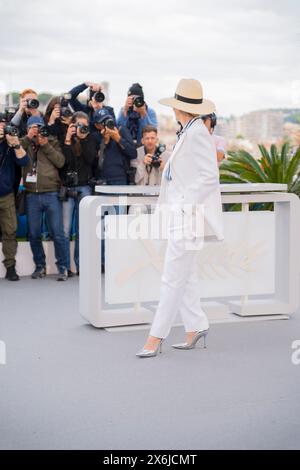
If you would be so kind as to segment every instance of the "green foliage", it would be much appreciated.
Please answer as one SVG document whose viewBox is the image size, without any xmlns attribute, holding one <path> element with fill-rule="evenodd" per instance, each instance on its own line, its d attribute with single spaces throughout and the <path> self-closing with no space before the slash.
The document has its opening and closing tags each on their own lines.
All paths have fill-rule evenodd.
<svg viewBox="0 0 300 470">
<path fill-rule="evenodd" d="M 300 146 L 293 155 L 291 149 L 288 143 L 284 143 L 280 150 L 272 144 L 269 152 L 264 145 L 259 145 L 260 155 L 260 159 L 256 159 L 250 154 L 243 150 L 228 152 L 228 158 L 221 163 L 220 168 L 220 179 L 221 183 L 282 183 L 287 184 L 288 192 L 292 192 L 300 196 Z"/>
</svg>

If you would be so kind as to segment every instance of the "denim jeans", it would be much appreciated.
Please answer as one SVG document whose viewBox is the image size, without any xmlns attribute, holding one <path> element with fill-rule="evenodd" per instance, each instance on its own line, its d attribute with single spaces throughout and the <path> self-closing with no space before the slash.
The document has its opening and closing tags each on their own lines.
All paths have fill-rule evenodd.
<svg viewBox="0 0 300 470">
<path fill-rule="evenodd" d="M 28 236 L 36 268 L 45 267 L 46 263 L 45 255 L 41 239 L 42 216 L 45 213 L 47 224 L 51 238 L 53 239 L 55 251 L 56 263 L 59 271 L 62 272 L 66 267 L 66 262 L 65 243 L 63 230 L 62 211 L 62 205 L 58 198 L 58 192 L 46 192 L 44 193 L 28 193 L 26 196 L 26 210 L 28 222 Z"/>
<path fill-rule="evenodd" d="M 69 196 L 68 200 L 63 202 L 63 226 L 65 239 L 66 255 L 66 266 L 69 271 L 71 264 L 70 261 L 70 239 L 73 217 L 75 217 L 75 241 L 74 260 L 76 267 L 78 273 L 79 269 L 79 204 L 82 199 L 86 196 L 91 195 L 91 186 L 77 186 L 71 189 L 78 192 L 78 197 L 74 198 Z"/>
</svg>

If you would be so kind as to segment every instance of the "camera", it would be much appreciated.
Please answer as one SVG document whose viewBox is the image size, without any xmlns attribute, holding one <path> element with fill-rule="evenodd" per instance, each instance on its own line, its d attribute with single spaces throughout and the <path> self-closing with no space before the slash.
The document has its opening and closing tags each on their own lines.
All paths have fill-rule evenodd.
<svg viewBox="0 0 300 470">
<path fill-rule="evenodd" d="M 88 134 L 89 132 L 89 126 L 79 123 L 75 125 L 79 130 L 81 134 Z"/>
<path fill-rule="evenodd" d="M 71 198 L 76 198 L 80 195 L 80 191 L 74 190 L 66 186 L 61 186 L 60 191 L 59 189 L 58 199 L 62 202 L 64 202 L 68 200 L 68 198 L 73 197 Z"/>
<path fill-rule="evenodd" d="M 37 109 L 39 107 L 39 103 L 38 99 L 27 99 L 26 102 L 27 104 L 26 105 L 28 109 Z"/>
<path fill-rule="evenodd" d="M 113 130 L 115 126 L 115 123 L 113 119 L 111 118 L 107 118 L 103 123 L 103 125 L 109 129 Z"/>
<path fill-rule="evenodd" d="M 77 186 L 78 184 L 78 173 L 75 171 L 70 171 L 66 173 L 64 180 L 67 187 Z"/>
<path fill-rule="evenodd" d="M 18 136 L 19 134 L 18 128 L 12 125 L 6 125 L 4 129 L 4 133 L 7 135 L 14 136 Z"/>
<path fill-rule="evenodd" d="M 65 117 L 68 118 L 72 116 L 74 112 L 74 110 L 71 105 L 70 102 L 70 101 L 72 97 L 70 93 L 66 93 L 59 97 L 59 101 L 61 112 L 60 110 L 61 116 L 61 117 Z"/>
<path fill-rule="evenodd" d="M 93 192 L 94 194 L 95 192 L 95 187 L 99 185 L 102 186 L 107 184 L 106 180 L 100 177 L 94 177 L 90 178 L 88 185 L 92 188 Z"/>
<path fill-rule="evenodd" d="M 143 105 L 144 107 L 145 102 L 143 98 L 144 97 L 138 96 L 136 96 L 133 101 L 133 105 L 137 107 L 138 108 L 142 107 Z"/>
<path fill-rule="evenodd" d="M 128 167 L 126 170 L 127 180 L 127 184 L 130 185 L 135 185 L 135 177 L 137 169 L 138 168 L 132 167 Z"/>
<path fill-rule="evenodd" d="M 96 102 L 101 103 L 105 100 L 105 96 L 103 92 L 99 91 L 98 91 L 96 92 L 91 96 L 96 100 L 94 101 L 98 101 Z"/>
<path fill-rule="evenodd" d="M 4 122 L 9 123 L 14 115 L 16 111 L 16 108 L 12 107 L 8 107 L 10 108 L 5 108 L 4 112 L 0 112 L 0 122 Z"/>
<path fill-rule="evenodd" d="M 50 133 L 48 128 L 45 126 L 39 126 L 38 129 L 38 133 L 43 137 L 49 137 Z"/>
<path fill-rule="evenodd" d="M 159 144 L 156 149 L 154 154 L 152 158 L 151 165 L 152 167 L 157 168 L 160 166 L 161 160 L 160 161 L 160 156 L 166 149 L 166 145 L 164 144 Z"/>
</svg>

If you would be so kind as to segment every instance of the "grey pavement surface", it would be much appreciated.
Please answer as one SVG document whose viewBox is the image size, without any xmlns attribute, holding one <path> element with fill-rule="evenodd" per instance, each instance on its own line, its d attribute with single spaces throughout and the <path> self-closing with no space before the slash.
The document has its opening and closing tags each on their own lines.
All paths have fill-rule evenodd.
<svg viewBox="0 0 300 470">
<path fill-rule="evenodd" d="M 135 353 L 143 344 L 147 331 L 141 330 L 114 332 L 92 328 L 80 317 L 78 309 L 78 278 L 62 283 L 57 283 L 53 277 L 35 281 L 24 277 L 18 284 L 0 280 L 0 340 L 5 341 L 7 350 L 7 364 L 0 367 L 0 449 L 300 449 L 300 365 L 293 365 L 291 360 L 293 340 L 300 339 L 300 318 L 299 311 L 289 320 L 279 320 L 212 324 L 206 351 L 201 347 L 190 351 L 179 351 L 171 348 L 171 343 L 183 340 L 183 328 L 173 328 L 159 357 L 144 359 L 135 358 Z"/>
</svg>

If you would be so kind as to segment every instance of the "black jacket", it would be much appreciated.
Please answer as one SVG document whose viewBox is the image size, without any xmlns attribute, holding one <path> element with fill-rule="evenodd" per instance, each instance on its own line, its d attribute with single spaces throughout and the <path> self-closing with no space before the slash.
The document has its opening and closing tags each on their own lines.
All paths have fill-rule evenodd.
<svg viewBox="0 0 300 470">
<path fill-rule="evenodd" d="M 79 140 L 80 144 L 80 150 L 79 155 L 76 155 L 76 148 L 75 143 L 73 139 L 71 145 L 62 144 L 62 150 L 66 160 L 64 166 L 60 172 L 60 174 L 63 184 L 70 186 L 75 186 L 76 184 L 68 184 L 66 176 L 68 172 L 77 172 L 78 176 L 78 181 L 77 186 L 83 186 L 88 185 L 89 181 L 93 175 L 93 168 L 96 157 L 97 151 L 97 140 L 94 134 L 89 134 L 85 139 Z"/>
<path fill-rule="evenodd" d="M 130 133 L 125 127 L 120 127 L 119 130 L 121 137 L 120 143 L 118 143 L 111 139 L 105 147 L 103 165 L 101 175 L 97 174 L 97 168 L 95 172 L 97 177 L 101 176 L 109 184 L 127 184 L 127 170 L 130 165 L 130 161 L 137 158 L 137 153 L 136 148 Z M 100 147 L 102 139 L 101 133 L 97 132 L 97 137 Z"/>
</svg>

